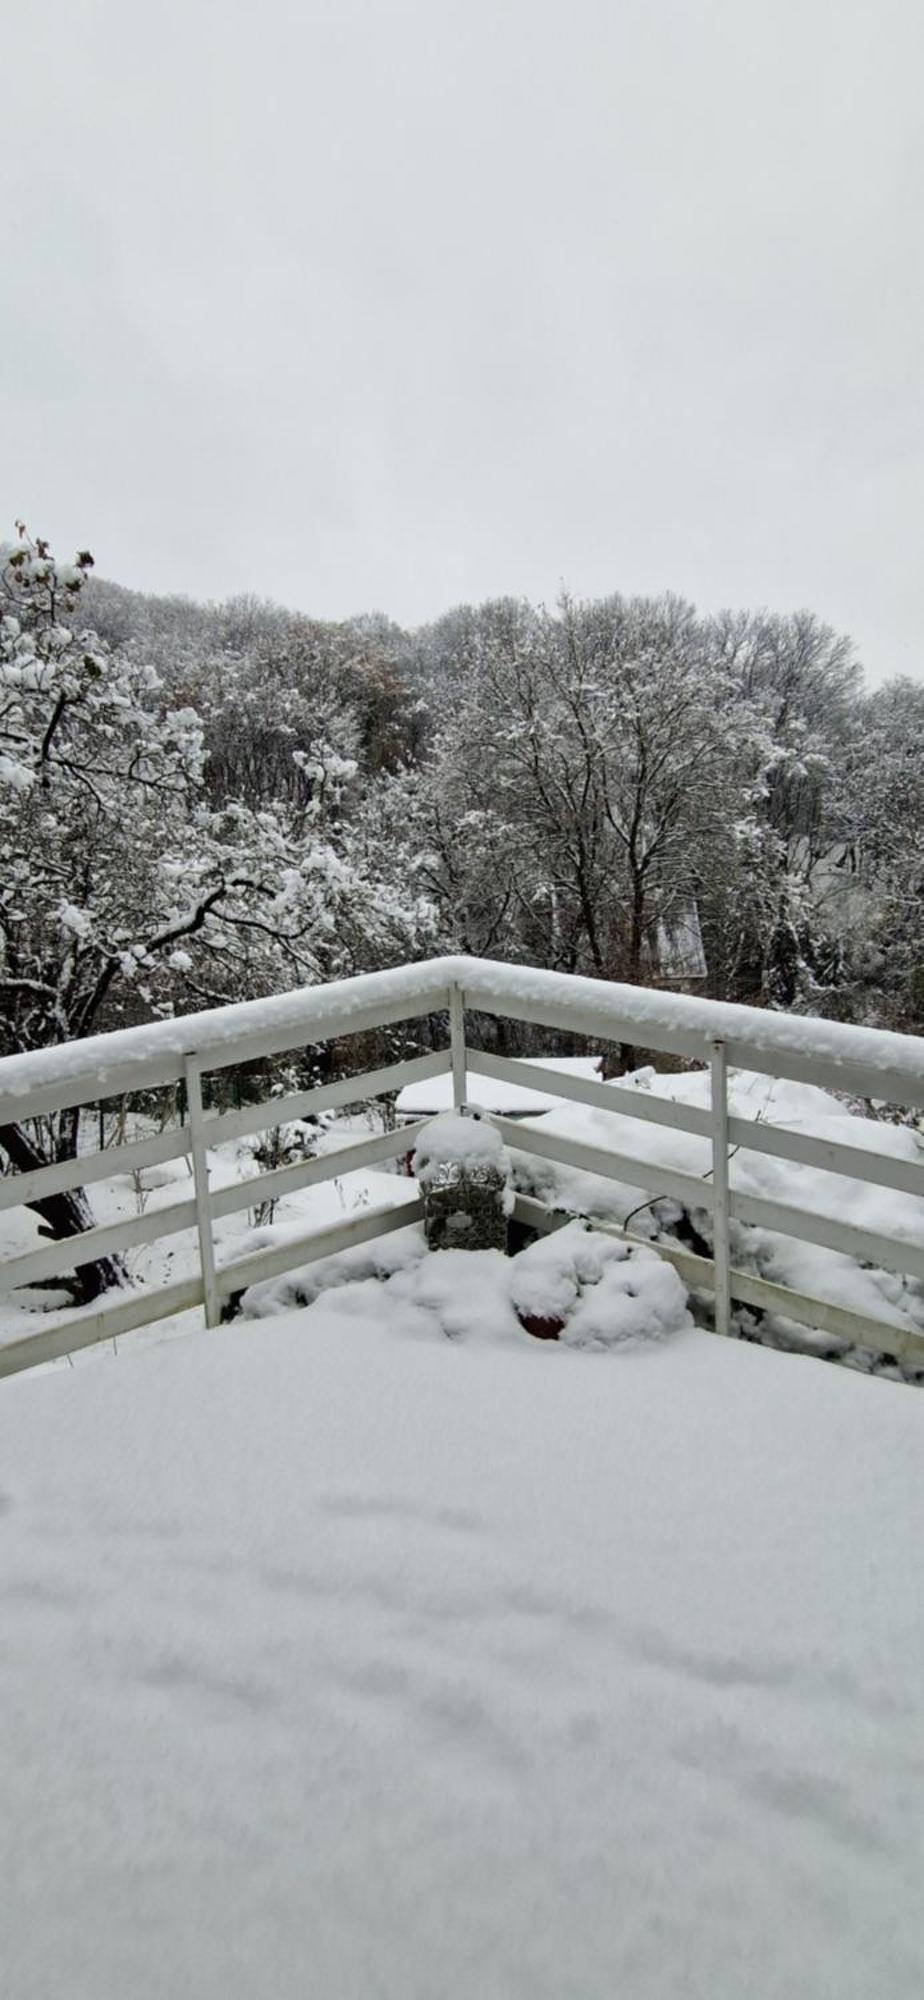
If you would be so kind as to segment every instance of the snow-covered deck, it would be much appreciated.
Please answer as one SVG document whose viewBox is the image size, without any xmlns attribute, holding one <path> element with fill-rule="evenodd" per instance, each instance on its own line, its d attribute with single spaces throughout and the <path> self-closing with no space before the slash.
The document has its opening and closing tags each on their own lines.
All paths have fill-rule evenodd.
<svg viewBox="0 0 924 2000">
<path fill-rule="evenodd" d="M 507 1337 L 481 1305 L 453 1340 L 440 1327 L 438 1302 L 403 1307 L 375 1280 L 335 1292 L 306 1311 L 22 1376 L 5 1384 L 0 1406 L 2 1908 L 3 2000 L 151 2000 L 194 1992 L 197 2000 L 474 2000 L 623 1995 L 642 2000 L 788 2000 L 794 1995 L 917 2000 L 924 1986 L 920 1882 L 924 1612 L 916 1583 L 924 1489 L 924 1398 L 904 1388 L 694 1332 L 605 1355 Z"/>
</svg>

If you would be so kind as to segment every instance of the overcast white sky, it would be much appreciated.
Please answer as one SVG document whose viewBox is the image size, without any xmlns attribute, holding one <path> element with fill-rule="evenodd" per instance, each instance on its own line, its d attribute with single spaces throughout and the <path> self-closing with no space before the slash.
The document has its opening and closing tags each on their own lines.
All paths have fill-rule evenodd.
<svg viewBox="0 0 924 2000">
<path fill-rule="evenodd" d="M 916 0 L 320 0 L 39 0 L 2 9 L 0 533 L 20 514 L 62 546 L 90 545 L 103 573 L 145 589 L 215 597 L 250 589 L 330 618 L 379 607 L 406 624 L 490 594 L 678 590 L 702 605 L 810 606 L 855 638 L 871 676 L 924 672 L 924 396 L 924 6 Z"/>
</svg>

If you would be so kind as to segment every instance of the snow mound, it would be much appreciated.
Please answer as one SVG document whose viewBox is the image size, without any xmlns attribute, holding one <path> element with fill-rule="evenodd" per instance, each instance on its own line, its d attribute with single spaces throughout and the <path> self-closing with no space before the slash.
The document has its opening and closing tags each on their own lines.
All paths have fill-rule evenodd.
<svg viewBox="0 0 924 2000">
<path fill-rule="evenodd" d="M 412 1226 L 289 1272 L 281 1277 L 260 1282 L 247 1289 L 240 1302 L 241 1314 L 248 1318 L 271 1318 L 313 1304 L 322 1294 L 371 1280 L 383 1281 L 416 1262 L 426 1253 L 423 1233 L 419 1227 Z M 247 1247 L 262 1248 L 274 1247 L 284 1239 L 282 1232 L 270 1225 L 258 1232 L 252 1232 Z"/>
<path fill-rule="evenodd" d="M 498 1250 L 447 1249 L 425 1254 L 416 1265 L 405 1269 L 382 1287 L 385 1297 L 382 1303 L 385 1318 L 403 1338 L 409 1335 L 426 1340 L 438 1337 L 490 1345 L 528 1344 L 514 1309 L 509 1292 L 509 1260 Z"/>
<path fill-rule="evenodd" d="M 415 1227 L 317 1263 L 302 1271 L 249 1288 L 240 1304 L 244 1316 L 265 1319 L 322 1301 L 325 1310 L 350 1318 L 366 1315 L 387 1332 L 406 1335 L 523 1343 L 530 1322 L 547 1323 L 565 1345 L 606 1348 L 632 1341 L 655 1340 L 692 1326 L 684 1288 L 675 1272 L 654 1253 L 591 1232 L 582 1222 L 575 1222 L 508 1259 L 496 1250 L 426 1250 L 422 1231 Z"/>
<path fill-rule="evenodd" d="M 609 1262 L 596 1286 L 586 1287 L 562 1330 L 561 1339 L 571 1346 L 607 1348 L 632 1342 L 659 1340 L 693 1323 L 686 1306 L 686 1292 L 675 1271 L 653 1252 L 632 1251 L 624 1262 Z"/>
<path fill-rule="evenodd" d="M 556 1233 L 539 1239 L 520 1253 L 511 1262 L 511 1295 L 518 1312 L 527 1315 L 565 1317 L 575 1304 L 582 1286 L 599 1283 L 608 1262 L 626 1260 L 629 1248 L 618 1239 L 595 1234 L 581 1221 L 575 1221 Z"/>
<path fill-rule="evenodd" d="M 685 1289 L 675 1271 L 654 1252 L 628 1246 L 620 1240 L 600 1235 L 577 1221 L 530 1246 L 511 1261 L 509 1286 L 518 1315 L 525 1323 L 562 1321 L 557 1338 L 571 1346 L 607 1348 L 638 1340 L 657 1340 L 691 1325 Z"/>
</svg>

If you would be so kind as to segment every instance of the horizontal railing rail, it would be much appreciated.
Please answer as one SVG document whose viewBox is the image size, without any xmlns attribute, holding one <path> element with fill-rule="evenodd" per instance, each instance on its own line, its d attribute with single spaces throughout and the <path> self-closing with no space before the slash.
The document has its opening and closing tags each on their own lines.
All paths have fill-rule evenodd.
<svg viewBox="0 0 924 2000">
<path fill-rule="evenodd" d="M 449 1052 L 441 1050 L 287 1096 L 266 1098 L 231 1112 L 204 1114 L 201 1128 L 208 1147 L 349 1104 L 361 1103 L 402 1088 L 406 1084 L 448 1073 Z M 131 1141 L 85 1154 L 29 1172 L 0 1178 L 0 1210 L 113 1177 L 115 1158 L 119 1175 L 191 1155 L 192 1145 L 189 1126 L 180 1126 L 141 1141 Z M 13 1116 L 13 1100 L 0 1101 L 0 1119 Z M 19 1110 L 16 1122 L 31 1114 Z"/>
<path fill-rule="evenodd" d="M 733 1299 L 887 1354 L 924 1363 L 924 1338 L 910 1327 L 881 1321 L 731 1267 L 730 1224 L 746 1224 L 845 1253 L 893 1272 L 924 1279 L 924 1243 L 857 1226 L 847 1217 L 768 1199 L 736 1186 L 738 1152 L 759 1153 L 924 1200 L 924 1164 L 728 1113 L 728 1066 L 818 1085 L 860 1099 L 924 1107 L 924 1039 L 484 961 L 450 958 L 399 968 L 0 1060 L 0 1123 L 17 1122 L 177 1084 L 186 1087 L 187 1123 L 0 1180 L 0 1211 L 184 1158 L 191 1162 L 191 1196 L 31 1249 L 0 1263 L 0 1290 L 47 1282 L 89 1262 L 193 1229 L 198 1236 L 199 1273 L 168 1285 L 126 1291 L 0 1347 L 0 1375 L 198 1306 L 215 1325 L 228 1298 L 248 1285 L 408 1224 L 423 1213 L 420 1200 L 370 1208 L 331 1227 L 303 1231 L 223 1264 L 215 1251 L 215 1221 L 411 1151 L 420 1121 L 217 1188 L 210 1184 L 209 1153 L 214 1147 L 281 1124 L 380 1097 L 449 1073 L 456 1105 L 478 1097 L 478 1078 L 525 1084 L 550 1096 L 706 1141 L 709 1164 L 703 1175 L 635 1150 L 620 1132 L 620 1151 L 499 1114 L 493 1119 L 510 1149 L 673 1200 L 709 1216 L 714 1255 L 705 1258 L 662 1235 L 649 1246 L 672 1262 L 690 1286 L 714 1294 L 716 1328 L 728 1332 Z M 468 1016 L 527 1021 L 568 1034 L 696 1059 L 711 1070 L 711 1101 L 708 1110 L 617 1083 L 596 1081 L 468 1046 Z M 230 1111 L 206 1111 L 201 1079 L 230 1067 L 428 1016 L 448 1017 L 449 1043 L 430 1052 Z M 555 1227 L 568 1216 L 522 1193 L 516 1211 L 537 1228 Z"/>
<path fill-rule="evenodd" d="M 468 1073 L 526 1085 L 535 1090 L 609 1112 L 620 1112 L 637 1119 L 707 1139 L 711 1136 L 711 1112 L 645 1092 L 558 1072 L 531 1059 L 527 1066 L 522 1059 L 503 1058 L 470 1047 L 467 1053 Z M 817 1139 L 757 1120 L 728 1116 L 728 1143 L 738 1149 L 759 1152 L 924 1198 L 924 1149 L 921 1165 L 903 1162 L 867 1149 Z"/>
</svg>

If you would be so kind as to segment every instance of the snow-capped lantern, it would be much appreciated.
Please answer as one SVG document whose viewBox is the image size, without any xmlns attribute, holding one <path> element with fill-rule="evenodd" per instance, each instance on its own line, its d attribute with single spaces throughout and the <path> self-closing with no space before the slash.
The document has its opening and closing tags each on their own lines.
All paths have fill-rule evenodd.
<svg viewBox="0 0 924 2000">
<path fill-rule="evenodd" d="M 477 1110 L 446 1113 L 429 1122 L 413 1154 L 412 1167 L 424 1199 L 426 1241 L 429 1249 L 507 1249 L 507 1220 L 513 1204 L 509 1156 L 494 1126 Z"/>
</svg>

